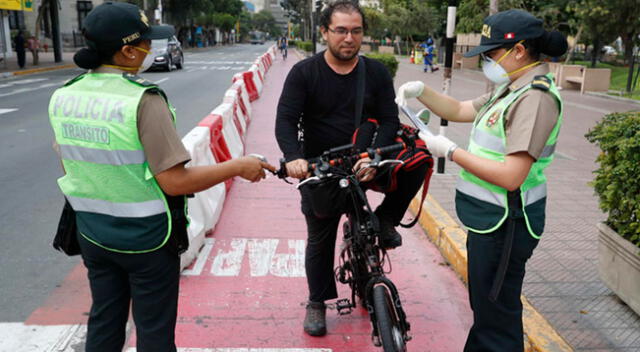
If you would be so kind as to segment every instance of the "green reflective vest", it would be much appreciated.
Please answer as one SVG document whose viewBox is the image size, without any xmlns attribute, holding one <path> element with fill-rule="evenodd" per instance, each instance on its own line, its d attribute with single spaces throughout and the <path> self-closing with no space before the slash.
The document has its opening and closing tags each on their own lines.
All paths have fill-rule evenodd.
<svg viewBox="0 0 640 352">
<path fill-rule="evenodd" d="M 58 180 L 59 187 L 76 212 L 78 231 L 89 241 L 108 250 L 124 253 L 140 253 L 153 251 L 163 246 L 167 241 L 171 232 L 171 214 L 164 194 L 150 171 L 139 136 L 137 126 L 137 113 L 140 100 L 147 90 L 155 90 L 164 96 L 157 86 L 129 74 L 101 73 L 86 73 L 69 82 L 53 94 L 49 106 L 49 115 L 66 174 Z"/>
<path fill-rule="evenodd" d="M 509 211 L 506 189 L 480 179 L 463 168 L 459 176 L 456 188 L 456 210 L 459 218 L 467 228 L 478 233 L 490 233 L 499 228 L 507 218 Z M 545 210 L 547 190 L 546 178 L 543 172 L 553 159 L 558 135 L 562 120 L 562 101 L 558 91 L 549 73 L 550 83 L 549 92 L 556 98 L 560 113 L 557 121 L 538 160 L 533 163 L 528 175 L 520 188 L 522 209 L 529 233 L 535 238 L 539 238 L 543 231 L 545 219 Z M 495 161 L 504 162 L 506 149 L 506 135 L 504 125 L 504 117 L 509 108 L 523 93 L 532 88 L 531 83 L 517 90 L 510 93 L 497 103 L 493 104 L 498 98 L 496 93 L 484 106 L 477 115 L 470 137 L 468 151 L 475 155 Z M 504 91 L 505 85 L 497 88 L 496 92 Z"/>
</svg>

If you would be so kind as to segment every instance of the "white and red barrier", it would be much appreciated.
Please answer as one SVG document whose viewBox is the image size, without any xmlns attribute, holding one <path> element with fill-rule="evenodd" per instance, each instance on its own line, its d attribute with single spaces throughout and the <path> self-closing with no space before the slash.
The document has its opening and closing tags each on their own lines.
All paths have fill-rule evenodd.
<svg viewBox="0 0 640 352">
<path fill-rule="evenodd" d="M 193 198 L 188 198 L 188 206 L 189 222 L 188 233 L 190 245 L 188 250 L 181 255 L 181 268 L 188 266 L 197 256 L 201 246 L 204 244 L 204 238 L 207 232 L 213 228 L 219 219 L 226 195 L 225 184 L 219 184 L 206 190 L 196 193 Z M 186 167 L 193 166 L 215 165 L 216 162 L 210 148 L 210 128 L 198 126 L 191 130 L 182 140 L 185 147 L 191 156 L 191 160 L 187 163 Z"/>
<path fill-rule="evenodd" d="M 211 113 L 214 117 L 221 116 L 223 124 L 222 133 L 232 158 L 238 158 L 244 154 L 244 144 L 240 135 L 238 123 L 237 123 L 233 113 L 233 104 L 224 103 L 215 108 Z"/>
<path fill-rule="evenodd" d="M 225 92 L 225 95 L 223 99 L 223 103 L 231 104 L 233 106 L 233 110 L 234 122 L 239 128 L 238 132 L 239 132 L 242 140 L 244 143 L 247 127 L 248 117 L 246 117 L 244 112 L 240 105 L 240 101 L 237 90 L 230 89 Z"/>
<path fill-rule="evenodd" d="M 273 64 L 276 54 L 276 46 L 271 46 L 264 55 L 259 57 L 249 70 L 233 76 L 231 87 L 225 93 L 222 104 L 218 106 L 181 140 L 192 157 L 187 166 L 212 165 L 240 157 L 244 154 L 244 140 L 251 120 L 252 112 L 251 102 L 259 98 L 263 85 L 266 73 Z M 181 268 L 187 267 L 197 256 L 200 249 L 203 245 L 205 235 L 214 228 L 220 216 L 226 195 L 230 188 L 233 180 L 229 179 L 223 184 L 217 185 L 207 190 L 197 193 L 194 198 L 189 199 L 189 210 L 190 224 L 188 230 L 190 242 L 189 250 L 181 256 Z"/>
</svg>

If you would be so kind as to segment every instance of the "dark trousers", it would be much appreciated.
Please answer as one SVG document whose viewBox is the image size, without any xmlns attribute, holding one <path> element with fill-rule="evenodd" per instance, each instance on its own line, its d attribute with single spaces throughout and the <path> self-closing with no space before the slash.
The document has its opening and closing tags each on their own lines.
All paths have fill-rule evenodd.
<svg viewBox="0 0 640 352">
<path fill-rule="evenodd" d="M 309 289 L 309 301 L 320 302 L 337 298 L 337 291 L 334 273 L 334 256 L 337 231 L 341 215 L 337 215 L 326 217 L 319 217 L 313 212 L 310 197 L 332 197 L 332 192 L 319 192 L 311 195 L 302 191 L 302 209 L 306 219 L 308 235 L 305 260 L 305 266 L 307 281 Z M 386 193 L 383 201 L 376 210 L 378 217 L 387 219 L 397 226 L 402 219 L 412 199 L 424 181 L 424 177 L 428 167 L 427 163 L 409 172 L 399 171 L 397 178 L 397 189 L 392 192 Z M 317 203 L 332 204 L 332 199 L 322 201 L 312 202 Z M 339 204 L 332 205 L 340 208 Z"/>
<path fill-rule="evenodd" d="M 464 348 L 464 352 L 507 352 L 513 352 L 524 351 L 523 340 L 522 311 L 522 303 L 520 299 L 525 272 L 525 265 L 539 242 L 528 233 L 524 217 L 516 220 L 514 240 L 508 267 L 503 284 L 496 302 L 491 301 L 489 297 L 495 275 L 498 267 L 506 233 L 506 222 L 493 233 L 481 234 L 469 230 L 467 239 L 469 291 L 470 304 L 473 311 L 474 321 L 470 331 Z"/>
<path fill-rule="evenodd" d="M 26 54 L 25 50 L 16 50 L 17 60 L 19 68 L 23 68 L 25 67 L 26 59 Z"/>
<path fill-rule="evenodd" d="M 166 246 L 153 252 L 140 254 L 125 254 L 109 251 L 95 245 L 78 235 L 83 261 L 87 268 L 92 297 L 92 304 L 88 324 L 86 352 L 121 352 L 125 342 L 126 334 L 125 330 L 131 301 L 137 336 L 137 352 L 176 352 L 176 347 L 174 342 L 178 297 L 180 258 Z"/>
</svg>

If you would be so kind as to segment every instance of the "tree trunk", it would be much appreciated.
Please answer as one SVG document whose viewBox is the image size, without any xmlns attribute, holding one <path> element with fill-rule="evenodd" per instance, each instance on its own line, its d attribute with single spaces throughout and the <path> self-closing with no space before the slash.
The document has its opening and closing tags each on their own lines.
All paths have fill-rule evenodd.
<svg viewBox="0 0 640 352">
<path fill-rule="evenodd" d="M 598 36 L 596 35 L 594 40 L 593 43 L 593 48 L 591 58 L 591 68 L 595 68 L 596 67 L 598 55 L 600 51 L 600 40 Z"/>
<path fill-rule="evenodd" d="M 492 15 L 498 12 L 499 6 L 499 0 L 490 0 L 490 7 L 489 14 Z"/>
<path fill-rule="evenodd" d="M 564 64 L 568 64 L 572 58 L 573 53 L 576 45 L 578 44 L 581 34 L 583 30 L 583 25 L 581 24 L 576 35 L 574 43 L 570 48 L 567 54 L 567 56 Z"/>
<path fill-rule="evenodd" d="M 633 50 L 632 48 L 630 58 L 629 71 L 627 79 L 626 92 L 630 94 L 632 92 L 632 88 L 634 72 L 635 59 L 635 55 L 633 55 Z"/>
</svg>

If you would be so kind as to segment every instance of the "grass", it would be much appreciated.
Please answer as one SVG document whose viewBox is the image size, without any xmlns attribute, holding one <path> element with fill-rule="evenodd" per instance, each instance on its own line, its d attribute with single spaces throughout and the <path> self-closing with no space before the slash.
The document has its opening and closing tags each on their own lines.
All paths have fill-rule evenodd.
<svg viewBox="0 0 640 352">
<path fill-rule="evenodd" d="M 611 75 L 610 89 L 609 95 L 620 96 L 636 100 L 640 100 L 640 80 L 634 91 L 629 94 L 626 93 L 627 78 L 629 71 L 629 67 L 619 66 L 615 66 L 611 64 L 598 62 L 595 68 L 609 68 L 612 70 Z M 572 64 L 583 65 L 590 67 L 591 63 L 590 61 L 573 61 Z M 635 65 L 634 72 L 638 69 Z"/>
</svg>

